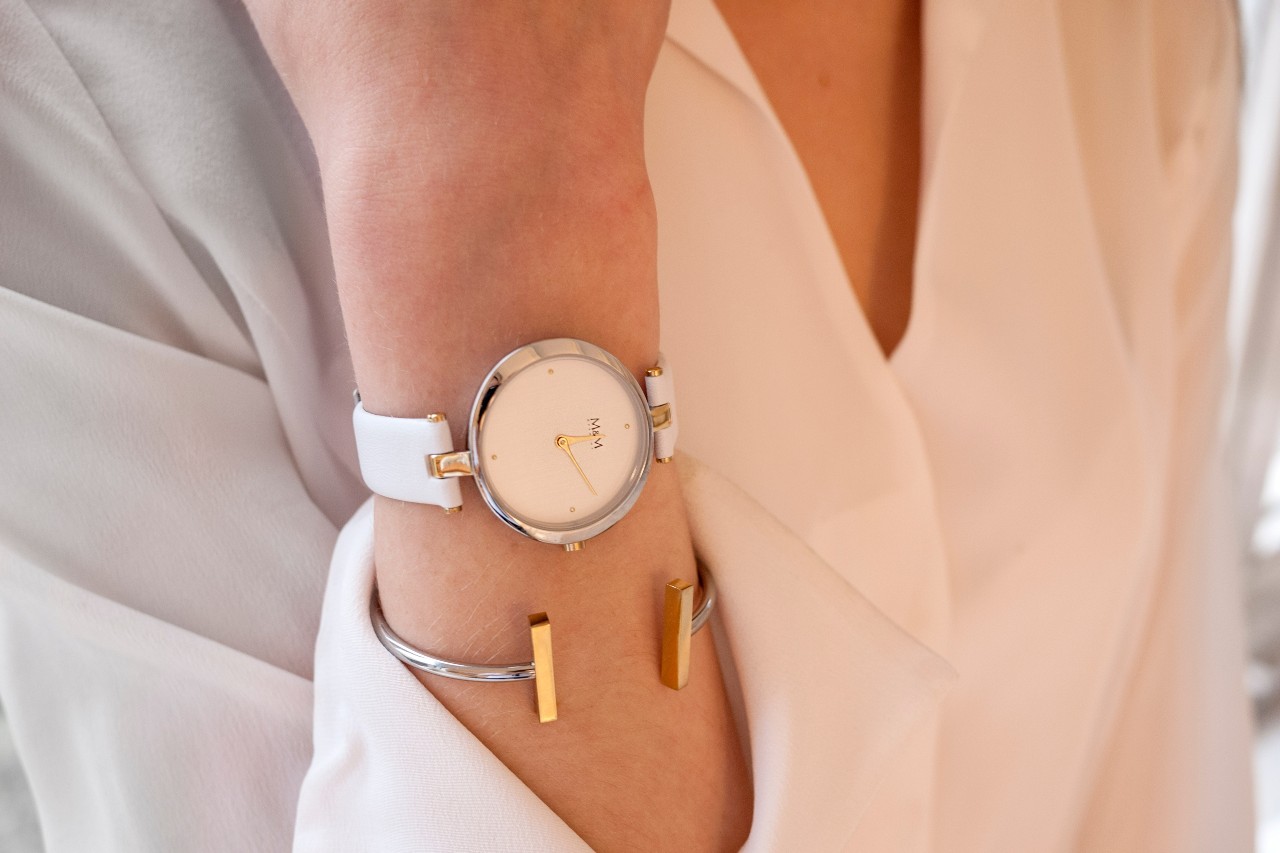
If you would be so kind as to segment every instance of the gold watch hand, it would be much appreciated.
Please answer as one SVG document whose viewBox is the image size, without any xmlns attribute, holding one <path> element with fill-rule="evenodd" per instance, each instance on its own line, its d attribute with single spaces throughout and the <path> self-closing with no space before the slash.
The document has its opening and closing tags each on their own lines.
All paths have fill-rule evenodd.
<svg viewBox="0 0 1280 853">
<path fill-rule="evenodd" d="M 563 448 L 567 446 L 571 446 L 575 444 L 596 439 L 602 439 L 608 437 L 602 434 L 592 434 L 594 435 L 573 436 L 561 435 L 557 436 L 557 445 Z"/>
<path fill-rule="evenodd" d="M 564 450 L 593 495 L 598 495 L 571 450 L 570 445 L 575 442 L 568 436 L 561 435 L 556 437 L 556 444 L 560 449 Z M 578 440 L 584 440 L 587 438 L 593 438 L 594 436 L 578 437 Z"/>
</svg>

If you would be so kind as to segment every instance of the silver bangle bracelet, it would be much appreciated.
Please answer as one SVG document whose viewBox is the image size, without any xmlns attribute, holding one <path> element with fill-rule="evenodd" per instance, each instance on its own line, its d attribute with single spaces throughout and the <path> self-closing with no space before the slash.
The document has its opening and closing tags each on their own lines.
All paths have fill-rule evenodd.
<svg viewBox="0 0 1280 853">
<path fill-rule="evenodd" d="M 387 623 L 383 614 L 375 581 L 370 598 L 370 615 L 375 634 L 386 649 L 402 662 L 417 670 L 453 679 L 481 682 L 508 682 L 534 679 L 536 674 L 534 662 L 493 665 L 474 664 L 451 661 L 413 647 L 396 634 Z M 712 574 L 699 563 L 698 575 L 703 591 L 701 601 L 691 619 L 691 633 L 696 633 L 707 622 L 715 602 L 716 590 Z"/>
</svg>

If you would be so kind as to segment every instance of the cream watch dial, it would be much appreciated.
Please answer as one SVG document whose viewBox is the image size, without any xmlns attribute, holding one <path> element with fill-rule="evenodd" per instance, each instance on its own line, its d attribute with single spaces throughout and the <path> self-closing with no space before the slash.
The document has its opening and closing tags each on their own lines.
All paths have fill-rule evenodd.
<svg viewBox="0 0 1280 853">
<path fill-rule="evenodd" d="M 634 378 L 614 358 L 590 343 L 558 338 L 519 349 L 497 366 L 476 402 L 472 424 L 472 445 L 477 482 L 487 502 L 501 516 L 523 532 L 545 541 L 572 542 L 597 534 L 620 518 L 634 502 L 648 472 L 652 451 L 652 436 L 648 406 Z"/>
</svg>

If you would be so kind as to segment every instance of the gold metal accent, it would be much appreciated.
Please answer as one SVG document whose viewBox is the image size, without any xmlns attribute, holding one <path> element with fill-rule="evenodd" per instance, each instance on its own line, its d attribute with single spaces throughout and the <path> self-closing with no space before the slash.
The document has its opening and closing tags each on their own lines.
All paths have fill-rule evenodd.
<svg viewBox="0 0 1280 853">
<path fill-rule="evenodd" d="M 548 375 L 552 375 L 554 374 L 554 370 L 550 368 L 549 367 L 547 371 Z"/>
<path fill-rule="evenodd" d="M 655 431 L 665 429 L 670 427 L 672 420 L 670 403 L 664 403 L 659 405 L 651 407 L 650 411 L 653 428 Z"/>
<path fill-rule="evenodd" d="M 583 542 L 579 541 L 580 542 L 567 543 L 563 545 L 565 551 L 570 552 L 575 552 L 582 551 L 584 547 Z"/>
<path fill-rule="evenodd" d="M 431 454 L 427 456 L 427 464 L 430 475 L 434 478 L 452 478 L 472 475 L 473 471 L 470 454 L 467 450 L 438 454 Z"/>
<path fill-rule="evenodd" d="M 550 622 L 546 613 L 536 613 L 529 616 L 539 720 L 543 723 L 555 721 L 558 715 L 555 689 Z"/>
<path fill-rule="evenodd" d="M 431 423 L 436 423 L 445 422 L 446 418 L 445 414 L 438 412 L 432 413 L 427 416 L 426 420 Z"/>
<path fill-rule="evenodd" d="M 631 424 L 628 423 L 624 424 L 624 429 L 630 429 L 630 425 Z"/>
<path fill-rule="evenodd" d="M 663 375 L 663 371 L 661 367 L 656 366 L 646 370 L 646 376 L 651 377 L 659 377 Z"/>
<path fill-rule="evenodd" d="M 564 450 L 593 495 L 599 495 L 596 491 L 571 450 L 572 445 L 580 442 L 605 437 L 592 435 L 584 436 L 575 436 L 557 435 L 555 442 L 560 449 Z"/>
<path fill-rule="evenodd" d="M 496 461 L 498 458 L 497 454 L 495 454 L 491 455 L 491 461 Z"/>
<path fill-rule="evenodd" d="M 444 508 L 445 514 L 454 514 L 458 513 L 462 511 L 462 504 L 457 506 Z"/>
<path fill-rule="evenodd" d="M 607 435 L 601 434 L 591 434 L 593 435 L 572 436 L 562 435 L 558 435 L 556 440 L 557 446 L 563 448 L 567 446 L 572 446 L 585 441 L 590 441 L 596 439 L 602 439 L 607 437 Z"/>
<path fill-rule="evenodd" d="M 673 457 L 661 457 L 654 460 L 658 463 L 663 464 L 671 463 L 673 461 Z"/>
<path fill-rule="evenodd" d="M 664 591 L 664 609 L 660 677 L 661 682 L 667 687 L 677 690 L 683 689 L 688 684 L 692 630 L 693 598 L 693 583 L 680 579 L 674 579 L 666 584 Z"/>
</svg>

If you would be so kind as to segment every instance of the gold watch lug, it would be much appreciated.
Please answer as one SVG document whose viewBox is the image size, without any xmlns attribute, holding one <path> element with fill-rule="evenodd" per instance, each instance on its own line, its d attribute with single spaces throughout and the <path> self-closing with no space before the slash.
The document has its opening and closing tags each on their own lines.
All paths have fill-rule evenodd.
<svg viewBox="0 0 1280 853">
<path fill-rule="evenodd" d="M 472 476 L 474 472 L 472 465 L 470 453 L 465 450 L 438 454 L 431 454 L 427 456 L 427 465 L 430 476 L 439 479 Z"/>
<path fill-rule="evenodd" d="M 652 427 L 655 431 L 665 429 L 670 426 L 672 421 L 671 412 L 671 408 L 669 403 L 664 403 L 659 405 L 650 407 Z"/>
</svg>

